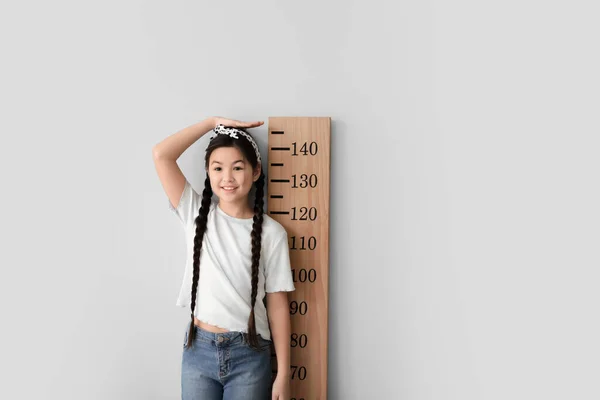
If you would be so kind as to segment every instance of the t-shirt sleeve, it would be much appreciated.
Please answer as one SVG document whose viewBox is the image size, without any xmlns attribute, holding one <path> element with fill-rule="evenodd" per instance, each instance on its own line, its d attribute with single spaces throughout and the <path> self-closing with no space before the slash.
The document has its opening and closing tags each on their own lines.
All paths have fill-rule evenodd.
<svg viewBox="0 0 600 400">
<path fill-rule="evenodd" d="M 168 201 L 169 208 L 178 218 L 185 226 L 190 221 L 194 220 L 198 214 L 201 203 L 201 196 L 193 188 L 188 180 L 186 178 L 185 186 L 178 204 L 176 208 Z"/>
<path fill-rule="evenodd" d="M 293 281 L 290 260 L 287 234 L 284 230 L 284 234 L 280 236 L 266 260 L 265 265 L 265 292 L 269 293 L 286 291 L 284 292 L 294 291 L 295 287 Z"/>
</svg>

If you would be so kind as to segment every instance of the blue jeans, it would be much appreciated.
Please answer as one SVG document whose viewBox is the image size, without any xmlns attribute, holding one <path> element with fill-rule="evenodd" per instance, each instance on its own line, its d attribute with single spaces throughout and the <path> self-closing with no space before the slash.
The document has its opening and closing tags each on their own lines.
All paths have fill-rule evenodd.
<svg viewBox="0 0 600 400">
<path fill-rule="evenodd" d="M 247 342 L 247 334 L 239 332 L 213 333 L 194 325 L 196 336 L 191 348 L 185 348 L 189 331 L 188 322 L 183 341 L 183 349 L 181 375 L 181 388 L 182 400 L 270 400 L 272 387 L 271 354 L 271 341 L 264 339 L 259 335 L 259 351 L 252 349 Z"/>
</svg>

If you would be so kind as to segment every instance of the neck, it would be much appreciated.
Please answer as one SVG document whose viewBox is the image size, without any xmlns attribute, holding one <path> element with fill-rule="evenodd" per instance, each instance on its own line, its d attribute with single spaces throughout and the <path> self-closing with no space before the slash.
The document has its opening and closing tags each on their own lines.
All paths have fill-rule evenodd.
<svg viewBox="0 0 600 400">
<path fill-rule="evenodd" d="M 218 206 L 227 214 L 235 218 L 239 218 L 244 219 L 251 218 L 255 215 L 253 211 L 246 202 L 240 202 L 234 203 L 230 202 L 226 202 L 219 200 Z"/>
</svg>

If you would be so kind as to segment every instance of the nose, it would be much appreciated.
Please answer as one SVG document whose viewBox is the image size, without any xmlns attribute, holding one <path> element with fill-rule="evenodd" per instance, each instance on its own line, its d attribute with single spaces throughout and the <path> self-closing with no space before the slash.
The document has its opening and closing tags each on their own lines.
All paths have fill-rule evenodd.
<svg viewBox="0 0 600 400">
<path fill-rule="evenodd" d="M 231 172 L 226 170 L 223 174 L 223 181 L 227 182 L 232 181 L 232 174 Z"/>
</svg>

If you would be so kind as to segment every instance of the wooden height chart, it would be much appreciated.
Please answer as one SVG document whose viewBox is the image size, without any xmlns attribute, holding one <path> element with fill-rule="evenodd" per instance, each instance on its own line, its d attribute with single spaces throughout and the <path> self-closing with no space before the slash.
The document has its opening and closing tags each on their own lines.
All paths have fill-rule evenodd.
<svg viewBox="0 0 600 400">
<path fill-rule="evenodd" d="M 291 398 L 297 400 L 323 400 L 327 399 L 328 309 L 330 156 L 330 117 L 270 117 L 268 128 L 268 215 L 283 225 L 288 234 L 291 266 L 296 290 L 289 294 L 289 307 L 292 328 L 290 340 L 291 352 Z M 272 364 L 275 373 L 277 368 L 276 357 L 274 353 Z"/>
</svg>

